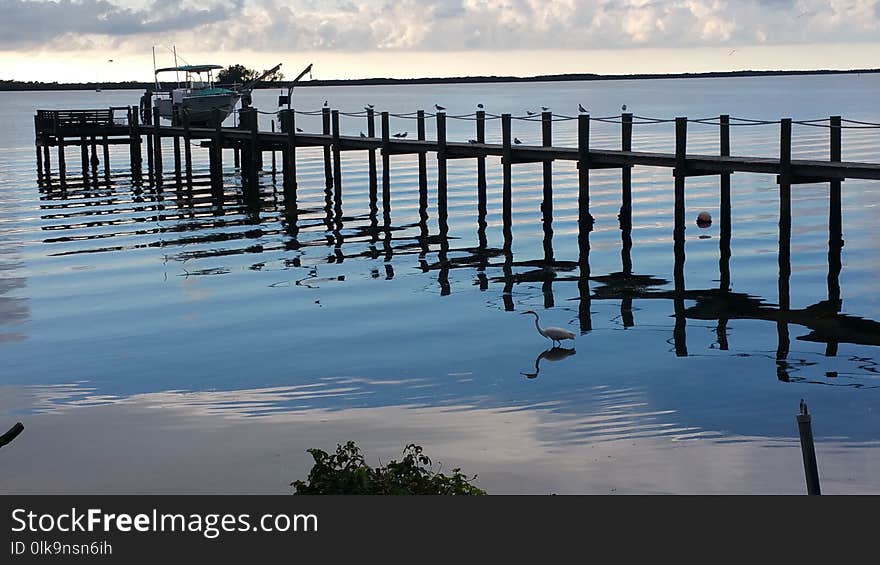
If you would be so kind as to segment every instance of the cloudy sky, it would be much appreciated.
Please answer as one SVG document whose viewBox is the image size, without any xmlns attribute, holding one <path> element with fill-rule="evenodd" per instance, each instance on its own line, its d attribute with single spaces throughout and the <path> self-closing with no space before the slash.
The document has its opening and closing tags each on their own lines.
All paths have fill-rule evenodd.
<svg viewBox="0 0 880 565">
<path fill-rule="evenodd" d="M 156 45 L 160 65 L 171 64 L 171 45 L 190 63 L 242 64 L 265 68 L 282 61 L 289 76 L 309 62 L 315 62 L 315 78 L 393 77 L 508 74 L 521 75 L 574 72 L 618 73 L 761 69 L 857 68 L 880 67 L 880 0 L 444 0 L 0 0 L 0 78 L 66 80 L 151 80 L 151 46 Z"/>
</svg>

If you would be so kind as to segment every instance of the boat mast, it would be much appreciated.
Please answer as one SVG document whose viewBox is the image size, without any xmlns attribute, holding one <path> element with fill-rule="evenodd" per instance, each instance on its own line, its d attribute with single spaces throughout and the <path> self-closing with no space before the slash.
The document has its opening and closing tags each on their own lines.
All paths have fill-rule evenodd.
<svg viewBox="0 0 880 565">
<path fill-rule="evenodd" d="M 154 76 L 154 81 L 156 89 L 157 91 L 159 88 L 159 83 L 158 78 L 156 74 L 156 59 L 155 46 L 153 46 L 152 49 L 153 64 Z"/>
<path fill-rule="evenodd" d="M 173 45 L 174 67 L 175 65 L 175 75 L 178 89 L 180 87 L 179 74 L 179 70 L 177 69 L 178 65 L 178 60 L 176 50 L 176 45 Z"/>
</svg>

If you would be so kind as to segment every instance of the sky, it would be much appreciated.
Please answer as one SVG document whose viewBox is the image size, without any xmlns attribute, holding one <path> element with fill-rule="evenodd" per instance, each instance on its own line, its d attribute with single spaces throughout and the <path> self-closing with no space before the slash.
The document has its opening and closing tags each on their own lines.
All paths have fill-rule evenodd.
<svg viewBox="0 0 880 565">
<path fill-rule="evenodd" d="M 754 69 L 880 68 L 880 0 L 489 0 L 0 0 L 0 79 L 78 81 L 152 80 L 152 49 L 155 45 L 159 66 L 173 65 L 172 46 L 186 63 L 239 64 L 262 69 L 283 63 L 282 71 L 292 79 L 307 63 L 314 63 L 314 79 L 347 78 L 590 73 L 613 74 L 716 71 Z"/>
</svg>

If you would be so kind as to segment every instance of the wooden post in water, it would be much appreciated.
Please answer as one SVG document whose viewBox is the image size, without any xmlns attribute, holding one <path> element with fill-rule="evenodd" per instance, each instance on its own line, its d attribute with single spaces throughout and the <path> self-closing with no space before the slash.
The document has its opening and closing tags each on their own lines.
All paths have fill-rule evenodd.
<svg viewBox="0 0 880 565">
<path fill-rule="evenodd" d="M 38 185 L 43 186 L 43 156 L 41 144 L 42 136 L 40 132 L 39 120 L 37 115 L 34 116 L 35 145 L 37 168 Z"/>
<path fill-rule="evenodd" d="M 142 183 L 142 165 L 141 142 L 139 127 L 139 117 L 137 108 L 130 106 L 128 112 L 130 162 L 133 182 L 138 185 Z"/>
<path fill-rule="evenodd" d="M 189 112 L 184 112 L 183 119 L 182 118 L 184 131 L 183 137 L 184 151 L 184 160 L 186 183 L 189 188 L 192 188 L 193 183 L 192 162 L 192 158 L 190 120 Z"/>
<path fill-rule="evenodd" d="M 103 135 L 102 138 L 103 160 L 103 165 L 105 180 L 109 183 L 111 171 L 110 163 L 110 159 L 109 144 L 107 135 Z"/>
<path fill-rule="evenodd" d="M 65 141 L 63 135 L 57 134 L 58 151 L 59 171 L 60 183 L 62 188 L 66 186 L 66 171 L 65 148 Z"/>
<path fill-rule="evenodd" d="M 182 178 L 182 167 L 181 144 L 180 136 L 174 133 L 173 138 L 174 166 L 175 181 L 178 191 L 183 186 Z"/>
<path fill-rule="evenodd" d="M 273 182 L 274 184 L 276 177 L 277 173 L 276 152 L 275 147 L 273 144 L 271 147 L 271 171 Z M 275 119 L 273 118 L 270 124 L 270 131 L 274 133 L 276 128 L 275 123 Z"/>
<path fill-rule="evenodd" d="M 210 179 L 212 190 L 212 195 L 219 206 L 222 206 L 224 193 L 222 154 L 223 139 L 222 128 L 222 121 L 219 108 L 212 111 L 213 117 L 212 121 L 215 129 L 209 150 L 210 170 Z"/>
<path fill-rule="evenodd" d="M 729 262 L 731 255 L 730 242 L 732 230 L 731 221 L 731 200 L 730 187 L 731 173 L 721 173 L 720 178 L 720 257 L 719 261 L 720 279 L 720 289 L 727 292 L 730 288 L 730 279 Z M 724 157 L 730 156 L 730 120 L 729 115 L 721 115 L 719 119 L 720 155 Z"/>
<path fill-rule="evenodd" d="M 589 280 L 590 274 L 589 255 L 590 251 L 589 234 L 592 229 L 593 221 L 590 212 L 589 177 L 590 167 L 590 115 L 581 113 L 578 117 L 578 245 L 579 253 L 578 257 L 579 273 L 578 283 L 579 297 L 579 320 L 580 330 L 582 334 L 592 330 L 591 311 L 591 293 Z"/>
<path fill-rule="evenodd" d="M 155 171 L 154 172 L 154 183 L 156 187 L 161 187 L 163 182 L 163 169 L 162 152 L 161 131 L 160 116 L 158 108 L 153 108 L 153 124 L 154 128 L 153 135 L 153 146 L 154 156 L 153 163 Z"/>
<path fill-rule="evenodd" d="M 619 217 L 621 225 L 631 225 L 632 211 L 632 196 L 631 185 L 632 167 L 629 165 L 624 165 L 621 170 L 622 189 L 621 192 L 621 208 Z M 621 147 L 622 151 L 632 151 L 632 139 L 633 117 L 633 113 L 621 113 Z"/>
<path fill-rule="evenodd" d="M 419 186 L 419 201 L 420 219 L 425 239 L 427 236 L 427 213 L 428 203 L 427 160 L 427 156 L 425 151 L 418 152 Z M 424 110 L 417 110 L 417 140 L 426 140 L 425 114 Z"/>
<path fill-rule="evenodd" d="M 89 183 L 89 166 L 88 143 L 88 139 L 83 135 L 80 140 L 81 165 L 83 186 L 86 187 Z"/>
<path fill-rule="evenodd" d="M 828 295 L 828 300 L 835 312 L 839 312 L 841 308 L 841 294 L 839 278 L 842 266 L 841 261 L 841 253 L 843 245 L 842 228 L 842 211 L 841 180 L 831 180 L 830 185 L 829 212 L 829 238 L 828 261 L 829 267 L 827 279 Z M 830 121 L 830 161 L 839 163 L 842 159 L 842 121 L 840 116 L 831 116 Z M 837 355 L 837 342 L 829 342 L 826 347 L 826 355 Z"/>
<path fill-rule="evenodd" d="M 780 121 L 780 174 L 778 178 L 780 203 L 778 264 L 779 268 L 778 289 L 779 297 L 778 301 L 780 313 L 787 314 L 790 308 L 790 280 L 791 270 L 790 251 L 791 229 L 791 131 L 792 121 L 789 117 Z M 788 325 L 783 316 L 777 323 L 778 342 L 777 351 L 778 375 L 787 377 L 784 364 L 787 358 L 790 346 L 790 340 Z"/>
<path fill-rule="evenodd" d="M 382 181 L 383 189 L 383 212 L 386 219 L 390 218 L 390 136 L 389 115 L 387 111 L 382 111 L 381 116 L 382 159 L 383 173 Z"/>
<path fill-rule="evenodd" d="M 512 201 L 512 154 L 511 139 L 512 135 L 511 118 L 511 114 L 502 114 L 502 165 L 503 175 L 502 198 L 502 215 L 504 230 L 506 233 L 511 231 Z"/>
<path fill-rule="evenodd" d="M 552 262 L 554 258 L 552 243 L 553 229 L 552 231 L 553 213 L 553 191 L 552 182 L 553 176 L 552 161 L 546 160 L 542 163 L 543 173 L 543 196 L 541 206 L 543 225 L 544 238 L 543 236 L 544 262 Z M 552 113 L 548 111 L 544 111 L 541 115 L 542 135 L 542 146 L 547 147 L 552 147 Z M 544 303 L 547 308 L 553 305 Z M 552 303 L 552 291 L 549 295 Z M 549 293 L 545 292 L 545 300 Z"/>
<path fill-rule="evenodd" d="M 447 209 L 447 150 L 446 127 L 446 113 L 439 110 L 436 114 L 437 141 L 438 192 L 437 201 L 438 218 L 441 232 L 447 231 L 447 222 L 448 218 Z"/>
<path fill-rule="evenodd" d="M 477 185 L 478 207 L 478 216 L 480 219 L 481 226 L 485 234 L 485 220 L 487 213 L 487 196 L 486 192 L 487 188 L 486 177 L 486 159 L 484 155 L 477 158 L 477 165 L 478 181 Z M 476 113 L 476 140 L 478 144 L 485 144 L 485 110 L 478 110 Z"/>
<path fill-rule="evenodd" d="M 339 110 L 332 110 L 331 114 L 333 173 L 334 199 L 337 205 L 341 205 L 342 193 L 341 152 L 340 135 Z"/>
<path fill-rule="evenodd" d="M 675 191 L 674 216 L 674 280 L 675 296 L 674 300 L 675 322 L 673 337 L 676 356 L 688 356 L 686 340 L 686 319 L 684 313 L 684 300 L 685 284 L 684 275 L 685 253 L 685 182 L 687 171 L 686 151 L 687 141 L 687 118 L 678 116 L 675 120 L 675 152 L 676 166 L 674 171 Z"/>
<path fill-rule="evenodd" d="M 811 418 L 806 403 L 801 398 L 799 412 L 796 417 L 800 439 L 808 495 L 821 495 L 818 470 L 813 436 L 811 424 Z"/>
<path fill-rule="evenodd" d="M 44 181 L 47 185 L 51 185 L 51 163 L 50 156 L 49 139 L 47 134 L 44 134 L 42 141 L 42 148 L 44 168 Z"/>
<path fill-rule="evenodd" d="M 374 198 L 377 190 L 376 154 L 375 149 L 370 149 L 368 152 L 368 165 L 369 187 L 370 193 Z M 373 108 L 367 108 L 366 112 L 367 128 L 367 138 L 375 138 L 375 114 Z"/>
<path fill-rule="evenodd" d="M 293 109 L 285 109 L 280 112 L 281 128 L 282 132 L 287 133 L 287 141 L 282 152 L 283 179 L 284 199 L 286 207 L 295 207 L 296 203 L 296 192 L 297 188 L 296 173 L 296 136 L 295 113 Z"/>
<path fill-rule="evenodd" d="M 324 159 L 325 181 L 325 187 L 330 189 L 333 185 L 331 155 L 331 148 L 328 144 L 323 146 Z M 331 117 L 329 108 L 322 108 L 322 130 L 323 134 L 329 136 L 331 133 Z"/>
</svg>

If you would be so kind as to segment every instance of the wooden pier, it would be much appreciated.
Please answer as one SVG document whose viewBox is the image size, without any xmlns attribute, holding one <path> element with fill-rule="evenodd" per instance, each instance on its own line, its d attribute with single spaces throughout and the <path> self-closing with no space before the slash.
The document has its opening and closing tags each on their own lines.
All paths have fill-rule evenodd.
<svg viewBox="0 0 880 565">
<path fill-rule="evenodd" d="M 436 263 L 419 259 L 423 272 L 436 272 L 441 295 L 450 294 L 450 270 L 460 268 L 475 269 L 482 291 L 492 282 L 503 285 L 503 309 L 514 311 L 513 286 L 522 283 L 541 283 L 545 307 L 554 307 L 553 283 L 577 283 L 580 332 L 592 330 L 591 301 L 620 300 L 623 327 L 634 326 L 633 300 L 658 299 L 672 301 L 675 324 L 671 341 L 676 355 L 687 356 L 686 321 L 716 319 L 719 348 L 727 349 L 727 322 L 742 318 L 776 323 L 778 378 L 789 380 L 790 324 L 808 327 L 812 332 L 801 339 L 826 343 L 826 355 L 836 355 L 839 342 L 880 345 L 878 322 L 841 314 L 840 282 L 842 238 L 841 187 L 844 178 L 880 179 L 880 164 L 842 162 L 842 131 L 848 127 L 869 127 L 864 123 L 832 118 L 819 122 L 802 122 L 829 130 L 829 161 L 791 159 L 791 119 L 763 124 L 779 128 L 780 152 L 779 159 L 730 156 L 730 132 L 735 125 L 754 122 L 726 116 L 696 122 L 718 126 L 718 156 L 687 153 L 687 118 L 667 120 L 675 126 L 675 152 L 670 154 L 632 151 L 633 127 L 659 121 L 626 114 L 612 118 L 562 117 L 546 113 L 532 117 L 494 116 L 481 111 L 467 116 L 427 115 L 423 110 L 400 116 L 370 110 L 354 115 L 327 109 L 314 112 L 280 111 L 280 131 L 259 131 L 256 109 L 242 110 L 238 128 L 163 126 L 151 114 L 148 126 L 141 123 L 135 107 L 78 113 L 38 114 L 36 124 L 40 182 L 49 195 L 66 180 L 51 178 L 50 147 L 54 144 L 84 146 L 82 187 L 101 184 L 97 146 L 129 144 L 134 190 L 146 179 L 160 195 L 163 184 L 197 189 L 178 191 L 178 201 L 209 197 L 219 207 L 234 194 L 223 189 L 223 148 L 232 149 L 243 192 L 241 200 L 250 209 L 260 211 L 259 171 L 269 163 L 276 172 L 275 152 L 280 152 L 284 220 L 296 234 L 297 200 L 296 151 L 302 147 L 322 148 L 326 197 L 326 226 L 333 232 L 334 252 L 340 262 L 347 257 L 342 247 L 343 151 L 368 152 L 370 238 L 375 243 L 384 232 L 383 249 L 358 253 L 386 257 L 386 277 L 393 276 L 391 254 L 417 252 L 423 257 L 429 255 L 429 243 L 436 246 Z M 774 174 L 779 185 L 778 304 L 773 305 L 749 294 L 731 292 L 731 212 L 730 175 L 735 172 Z M 632 165 L 668 167 L 674 175 L 674 247 L 673 290 L 665 290 L 668 281 L 634 272 L 632 256 Z M 807 182 L 829 182 L 827 299 L 803 309 L 791 309 L 791 185 Z M 719 285 L 710 289 L 688 289 L 685 284 L 685 184 L 688 176 L 719 176 Z M 590 169 L 621 169 L 620 203 L 621 272 L 597 276 L 590 273 Z M 512 250 L 512 169 L 518 163 L 543 163 L 543 258 L 515 262 Z M 448 238 L 446 161 L 464 158 L 476 159 L 478 248 L 455 249 Z M 562 262 L 553 256 L 553 163 L 557 159 L 578 163 L 578 260 Z M 392 246 L 390 157 L 402 154 L 418 155 L 419 233 L 418 241 Z M 487 246 L 486 157 L 501 156 L 503 246 L 497 249 Z M 593 148 L 589 143 L 592 123 L 620 124 L 620 149 Z M 429 236 L 427 154 L 434 152 L 438 161 L 434 204 L 440 234 Z M 512 126 L 515 119 L 541 123 L 541 146 L 513 143 Z M 577 121 L 577 148 L 553 147 L 553 122 L 561 120 Z M 468 142 L 448 141 L 446 126 L 449 119 L 472 120 L 476 137 Z M 412 119 L 416 125 L 416 139 L 393 137 L 389 125 L 391 117 Z M 207 149 L 210 164 L 208 173 L 193 174 L 193 141 Z M 365 137 L 341 135 L 341 119 L 365 118 Z M 321 119 L 322 133 L 298 132 L 295 119 L 304 113 Z M 487 122 L 500 121 L 501 144 L 486 143 Z M 165 171 L 162 148 L 172 138 L 173 160 L 171 171 Z M 427 119 L 436 119 L 436 140 L 426 140 Z M 382 158 L 382 177 L 377 172 L 377 150 Z M 487 268 L 498 268 L 498 276 L 486 277 Z M 274 154 L 264 163 L 266 150 Z M 148 165 L 141 171 L 144 153 Z"/>
</svg>

